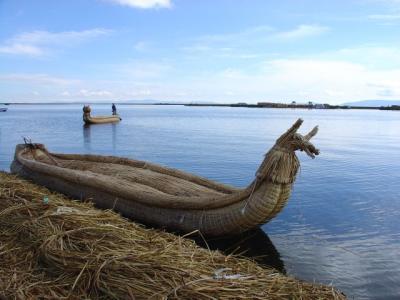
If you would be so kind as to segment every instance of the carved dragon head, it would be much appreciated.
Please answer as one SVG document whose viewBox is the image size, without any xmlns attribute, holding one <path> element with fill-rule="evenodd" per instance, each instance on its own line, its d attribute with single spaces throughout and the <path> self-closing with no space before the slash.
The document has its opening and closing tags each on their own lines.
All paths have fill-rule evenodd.
<svg viewBox="0 0 400 300">
<path fill-rule="evenodd" d="M 319 150 L 310 142 L 311 138 L 317 134 L 318 130 L 318 126 L 315 126 L 308 134 L 304 135 L 304 136 L 296 132 L 304 121 L 302 119 L 298 119 L 292 126 L 292 127 L 288 129 L 286 133 L 285 133 L 276 141 L 275 148 L 280 148 L 287 151 L 291 152 L 295 152 L 297 150 L 303 151 L 312 158 L 315 158 L 316 155 L 319 155 Z"/>
</svg>

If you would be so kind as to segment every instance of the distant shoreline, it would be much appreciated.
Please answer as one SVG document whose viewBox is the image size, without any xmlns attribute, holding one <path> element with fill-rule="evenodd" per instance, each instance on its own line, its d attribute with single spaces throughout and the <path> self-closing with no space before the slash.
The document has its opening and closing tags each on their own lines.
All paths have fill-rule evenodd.
<svg viewBox="0 0 400 300">
<path fill-rule="evenodd" d="M 326 104 L 322 105 L 293 105 L 287 104 L 289 105 L 273 104 L 274 105 L 266 104 L 259 103 L 257 104 L 184 104 L 184 106 L 198 106 L 202 107 L 204 106 L 227 107 L 237 107 L 260 108 L 270 108 L 293 109 L 341 109 L 376 110 L 400 110 L 400 106 L 396 105 L 388 106 L 358 106 L 336 105 L 330 105 Z M 157 104 L 160 105 L 164 105 L 164 104 Z M 165 104 L 166 105 L 170 104 Z"/>
<path fill-rule="evenodd" d="M 345 105 L 313 104 L 312 105 L 302 104 L 297 105 L 295 104 L 267 103 L 259 103 L 255 104 L 239 103 L 224 104 L 210 103 L 172 103 L 174 102 L 145 103 L 113 102 L 117 105 L 130 105 L 134 106 L 138 105 L 159 106 L 165 105 L 166 106 L 177 106 L 200 107 L 234 107 L 257 108 L 269 108 L 292 109 L 346 109 L 369 110 L 400 110 L 400 105 L 384 106 L 351 106 Z M 83 105 L 87 104 L 92 105 L 111 105 L 112 102 L 107 103 L 103 102 L 95 102 L 91 103 L 83 102 L 62 102 L 32 103 L 20 102 L 16 103 L 12 102 L 8 102 L 4 103 L 0 103 L 0 105 Z"/>
</svg>

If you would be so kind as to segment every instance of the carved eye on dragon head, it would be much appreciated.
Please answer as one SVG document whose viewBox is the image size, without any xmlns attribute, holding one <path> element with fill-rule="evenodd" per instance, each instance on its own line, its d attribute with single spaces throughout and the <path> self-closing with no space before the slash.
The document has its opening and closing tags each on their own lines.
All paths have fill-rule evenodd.
<svg viewBox="0 0 400 300">
<path fill-rule="evenodd" d="M 317 134 L 318 130 L 318 126 L 315 126 L 308 134 L 304 135 L 304 136 L 296 132 L 304 121 L 302 119 L 298 119 L 287 132 L 282 135 L 276 142 L 275 147 L 291 152 L 295 152 L 297 150 L 304 151 L 309 157 L 313 158 L 320 153 L 318 149 L 310 142 L 311 138 Z"/>
</svg>

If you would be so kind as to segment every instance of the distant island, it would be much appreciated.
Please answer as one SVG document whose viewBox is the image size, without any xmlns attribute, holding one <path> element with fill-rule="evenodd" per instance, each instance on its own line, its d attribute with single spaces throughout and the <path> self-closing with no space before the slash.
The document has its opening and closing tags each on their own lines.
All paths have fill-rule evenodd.
<svg viewBox="0 0 400 300">
<path fill-rule="evenodd" d="M 400 110 L 400 105 L 393 105 L 391 106 L 381 107 L 378 109 L 383 110 Z"/>
<path fill-rule="evenodd" d="M 259 108 L 281 108 L 285 109 L 289 108 L 294 109 L 363 109 L 386 110 L 400 110 L 400 100 L 395 100 L 391 101 L 387 100 L 366 100 L 354 102 L 349 102 L 338 105 L 314 103 L 315 102 L 310 101 L 306 103 L 297 103 L 295 100 L 290 103 L 270 102 L 259 102 L 255 104 L 249 104 L 245 102 L 229 103 L 197 102 L 179 102 L 175 101 L 167 102 L 162 102 L 155 100 L 128 100 L 119 102 L 115 99 L 114 103 L 118 105 L 175 105 L 195 107 L 236 107 Z M 38 102 L 34 103 L 26 102 L 4 102 L 0 104 L 7 105 L 83 105 L 87 104 L 92 105 L 110 105 L 111 102 L 100 101 L 94 102 L 77 102 Z"/>
<path fill-rule="evenodd" d="M 400 110 L 400 105 L 381 105 L 377 106 L 355 105 L 359 102 L 354 102 L 353 105 L 346 105 L 348 104 L 338 105 L 324 104 L 314 103 L 310 101 L 307 103 L 297 103 L 293 100 L 291 103 L 265 102 L 259 102 L 256 104 L 248 104 L 244 102 L 240 102 L 235 104 L 211 104 L 197 103 L 183 104 L 186 106 L 219 106 L 238 107 L 261 108 L 275 108 L 310 109 L 363 109 L 396 110 Z M 167 105 L 169 104 L 158 103 L 158 105 Z M 391 101 L 385 101 L 390 102 Z"/>
</svg>

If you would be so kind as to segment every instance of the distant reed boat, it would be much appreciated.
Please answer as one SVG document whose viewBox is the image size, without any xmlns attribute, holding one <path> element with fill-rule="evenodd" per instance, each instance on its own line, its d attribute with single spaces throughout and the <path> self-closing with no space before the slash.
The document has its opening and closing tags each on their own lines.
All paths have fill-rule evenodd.
<svg viewBox="0 0 400 300">
<path fill-rule="evenodd" d="M 0 108 L 0 112 L 6 112 L 7 110 L 7 108 Z"/>
<path fill-rule="evenodd" d="M 90 115 L 91 111 L 91 110 L 90 106 L 84 106 L 83 109 L 83 120 L 85 123 L 86 124 L 96 124 L 113 123 L 118 122 L 122 119 L 116 114 L 117 115 L 105 116 L 99 116 L 93 117 Z"/>
<path fill-rule="evenodd" d="M 98 207 L 112 209 L 131 219 L 175 231 L 190 232 L 197 230 L 208 236 L 219 236 L 239 233 L 266 223 L 280 212 L 287 202 L 300 164 L 294 151 L 299 150 L 304 151 L 313 158 L 320 153 L 309 140 L 318 132 L 317 126 L 305 136 L 296 133 L 303 121 L 299 118 L 288 131 L 281 136 L 266 155 L 257 172 L 255 178 L 247 188 L 241 189 L 215 182 L 192 174 L 143 161 L 109 156 L 66 154 L 57 154 L 48 152 L 44 145 L 30 143 L 17 145 L 10 171 L 23 177 L 77 199 L 91 199 Z"/>
</svg>

